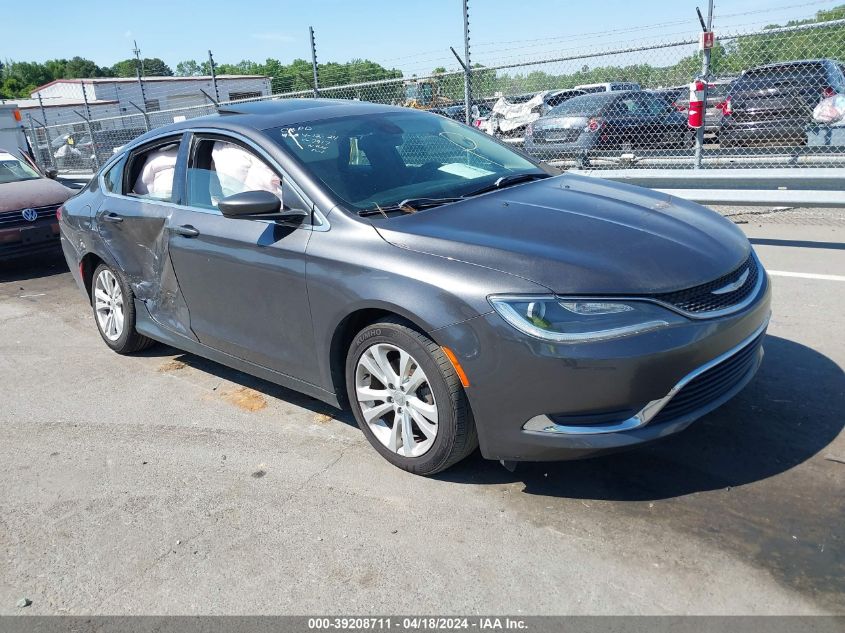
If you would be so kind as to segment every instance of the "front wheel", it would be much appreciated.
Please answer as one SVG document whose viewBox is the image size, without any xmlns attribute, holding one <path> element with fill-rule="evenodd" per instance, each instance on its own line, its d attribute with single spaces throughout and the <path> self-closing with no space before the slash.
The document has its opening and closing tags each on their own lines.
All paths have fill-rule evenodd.
<svg viewBox="0 0 845 633">
<path fill-rule="evenodd" d="M 477 446 L 477 434 L 463 387 L 454 367 L 441 348 L 428 337 L 403 320 L 390 318 L 368 326 L 354 338 L 347 355 L 346 374 L 348 397 L 358 424 L 375 449 L 392 464 L 415 474 L 430 475 L 446 469 L 469 455 Z"/>
<path fill-rule="evenodd" d="M 154 341 L 138 333 L 135 328 L 134 295 L 121 274 L 105 264 L 100 264 L 94 272 L 91 293 L 91 301 L 96 324 L 103 340 L 113 350 L 122 354 L 126 354 L 142 350 L 152 345 Z"/>
</svg>

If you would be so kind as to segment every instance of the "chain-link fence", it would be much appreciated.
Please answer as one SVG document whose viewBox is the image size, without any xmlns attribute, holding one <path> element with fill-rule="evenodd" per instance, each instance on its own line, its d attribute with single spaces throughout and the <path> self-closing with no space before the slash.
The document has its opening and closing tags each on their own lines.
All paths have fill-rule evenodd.
<svg viewBox="0 0 845 633">
<path fill-rule="evenodd" d="M 181 77 L 107 78 L 54 81 L 38 90 L 38 99 L 29 99 L 29 107 L 23 109 L 30 145 L 38 163 L 43 167 L 54 167 L 63 172 L 89 172 L 95 170 L 118 148 L 147 131 L 172 123 L 180 117 L 190 118 L 215 113 L 219 102 L 268 98 L 272 94 L 270 78 L 261 76 L 222 75 L 218 77 L 195 76 Z"/>
<path fill-rule="evenodd" d="M 496 60 L 496 64 L 411 78 L 392 78 L 330 86 L 330 68 L 323 71 L 313 89 L 272 94 L 272 78 L 231 77 L 232 85 L 221 91 L 225 77 L 216 78 L 216 89 L 207 78 L 172 78 L 127 82 L 124 91 L 134 90 L 134 101 L 117 93 L 110 99 L 94 85 L 86 110 L 67 123 L 45 125 L 29 120 L 29 137 L 40 164 L 66 170 L 94 171 L 114 150 L 145 131 L 179 120 L 214 113 L 220 103 L 251 100 L 319 97 L 361 100 L 423 109 L 466 122 L 465 81 L 470 85 L 469 124 L 538 158 L 559 166 L 589 169 L 626 168 L 845 167 L 845 19 L 748 32 L 721 32 L 703 68 L 698 36 L 681 34 L 671 41 L 635 43 L 619 48 L 562 47 L 553 57 Z M 707 88 L 701 135 L 689 126 L 690 102 L 689 84 L 703 73 Z M 121 111 L 113 116 L 95 116 L 105 100 Z M 173 90 L 182 81 L 186 89 Z"/>
</svg>

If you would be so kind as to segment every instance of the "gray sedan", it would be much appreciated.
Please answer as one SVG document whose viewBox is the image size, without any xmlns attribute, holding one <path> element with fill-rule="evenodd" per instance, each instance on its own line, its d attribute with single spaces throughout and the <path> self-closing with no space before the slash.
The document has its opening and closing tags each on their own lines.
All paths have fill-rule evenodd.
<svg viewBox="0 0 845 633">
<path fill-rule="evenodd" d="M 396 466 L 425 476 L 443 470 L 476 450 L 509 466 L 518 461 L 577 458 L 645 443 L 679 431 L 738 392 L 753 376 L 760 362 L 770 303 L 768 279 L 745 237 L 733 224 L 701 206 L 639 188 L 568 175 L 557 175 L 485 134 L 431 113 L 365 103 L 327 100 L 288 100 L 223 107 L 220 115 L 181 122 L 144 135 L 112 158 L 81 194 L 67 202 L 61 215 L 62 245 L 72 273 L 90 301 L 102 340 L 117 353 L 132 353 L 159 341 L 303 392 L 339 407 L 350 407 L 372 447 Z"/>
<path fill-rule="evenodd" d="M 687 127 L 687 117 L 674 106 L 671 93 L 660 93 L 648 91 L 619 91 L 589 94 L 569 99 L 529 125 L 524 136 L 524 148 L 529 153 L 544 159 L 599 150 L 658 150 L 690 148 L 695 134 Z"/>
</svg>

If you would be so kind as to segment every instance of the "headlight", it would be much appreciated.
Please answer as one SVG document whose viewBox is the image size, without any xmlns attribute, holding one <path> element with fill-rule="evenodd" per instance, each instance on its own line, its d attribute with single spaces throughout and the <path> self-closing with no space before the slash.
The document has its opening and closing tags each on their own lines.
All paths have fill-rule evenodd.
<svg viewBox="0 0 845 633">
<path fill-rule="evenodd" d="M 494 309 L 511 325 L 522 332 L 540 339 L 566 343 L 591 342 L 639 334 L 686 321 L 683 317 L 658 305 L 643 301 L 627 301 L 572 299 L 550 296 L 494 296 L 489 298 Z"/>
</svg>

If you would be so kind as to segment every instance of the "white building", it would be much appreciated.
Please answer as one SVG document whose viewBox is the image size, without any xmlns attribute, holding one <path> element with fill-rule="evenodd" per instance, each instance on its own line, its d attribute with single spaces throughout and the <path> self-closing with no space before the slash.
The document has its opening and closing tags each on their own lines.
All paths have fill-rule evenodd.
<svg viewBox="0 0 845 633">
<path fill-rule="evenodd" d="M 271 94 L 270 77 L 256 75 L 220 75 L 216 77 L 217 92 L 210 76 L 180 77 L 146 77 L 140 82 L 134 77 L 114 78 L 58 79 L 39 87 L 30 94 L 31 98 L 14 100 L 24 115 L 24 123 L 28 122 L 27 113 L 46 125 L 85 125 L 81 115 L 93 120 L 132 115 L 139 115 L 131 124 L 124 121 L 104 122 L 97 129 L 143 126 L 140 109 L 144 109 L 149 116 L 155 114 L 156 126 L 181 113 L 167 111 L 209 105 L 212 99 L 221 102 L 267 96 Z"/>
</svg>

